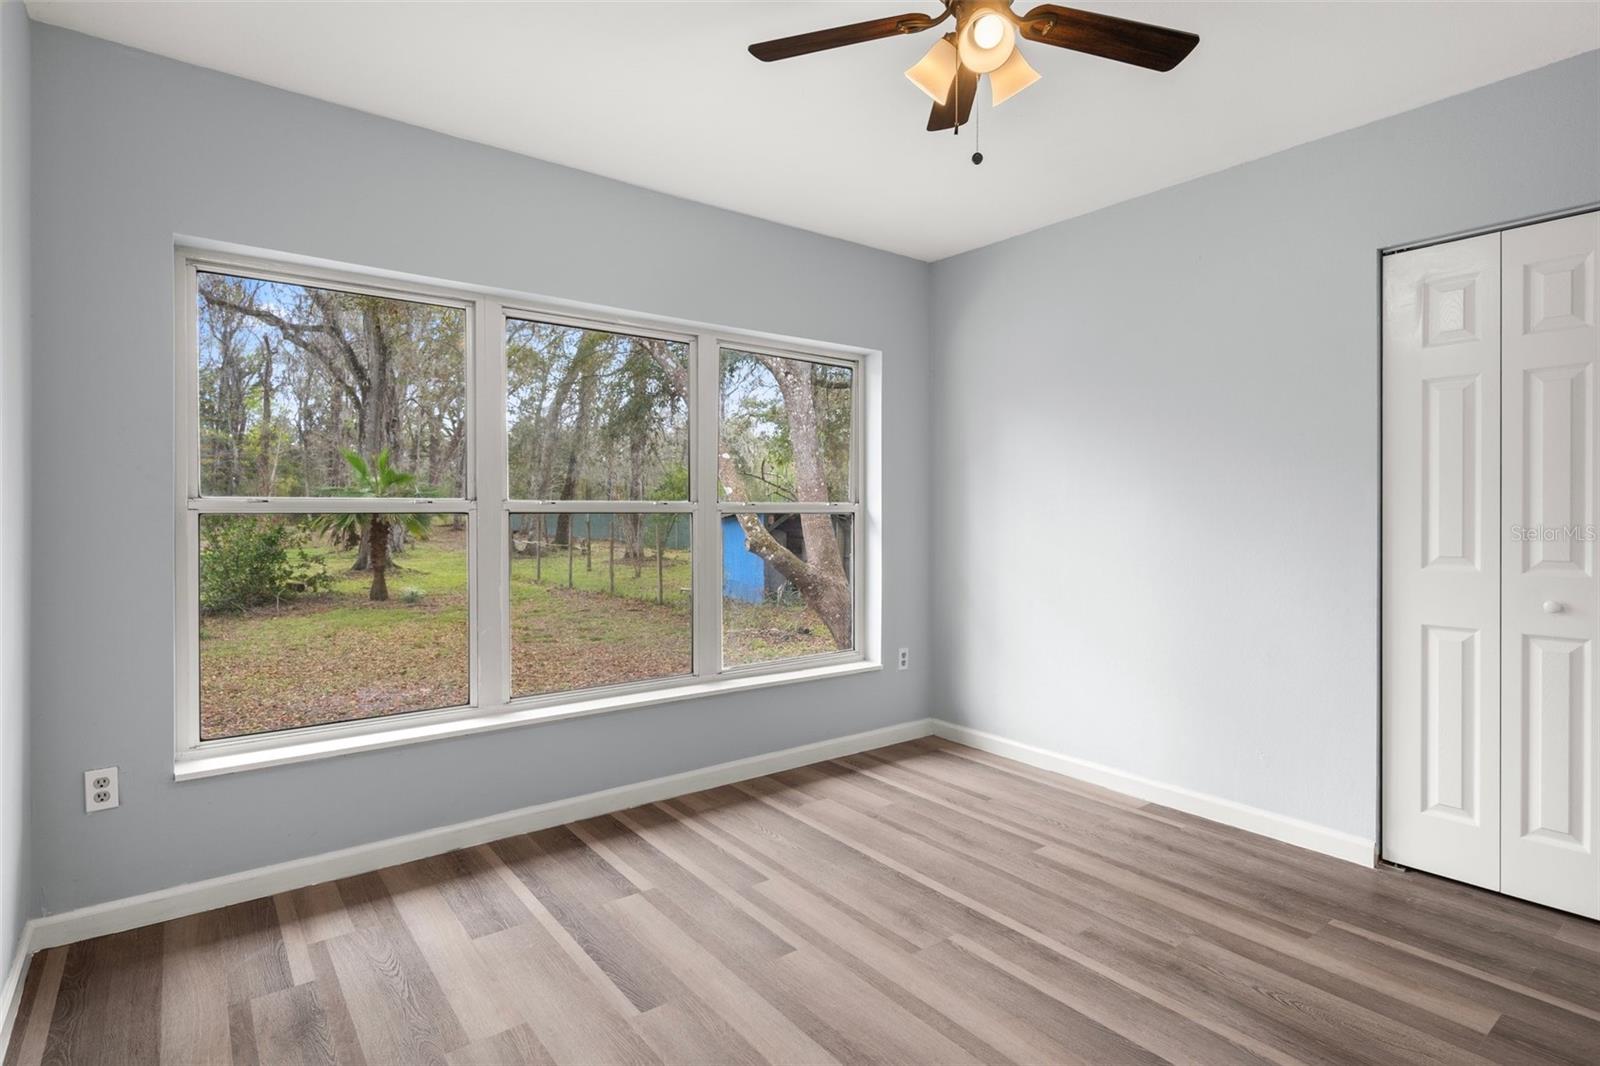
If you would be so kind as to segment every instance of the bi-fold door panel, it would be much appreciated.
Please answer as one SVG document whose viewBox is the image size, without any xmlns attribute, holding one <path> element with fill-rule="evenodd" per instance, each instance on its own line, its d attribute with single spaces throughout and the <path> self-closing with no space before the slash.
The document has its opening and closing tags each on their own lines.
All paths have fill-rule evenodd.
<svg viewBox="0 0 1600 1066">
<path fill-rule="evenodd" d="M 1502 761 L 1502 889 L 1505 893 L 1600 918 L 1600 858 L 1595 837 L 1600 805 L 1595 646 L 1600 634 L 1595 556 L 1597 474 L 1596 379 L 1600 340 L 1595 321 L 1597 240 L 1600 236 L 1600 214 L 1592 213 L 1506 231 L 1502 239 L 1503 319 L 1501 360 L 1503 397 L 1502 690 L 1500 701 Z"/>
<path fill-rule="evenodd" d="M 1500 235 L 1491 235 L 1391 256 L 1384 262 L 1383 475 L 1383 848 L 1387 859 L 1489 888 L 1499 888 L 1500 814 L 1500 554 L 1498 529 L 1500 482 Z"/>
</svg>

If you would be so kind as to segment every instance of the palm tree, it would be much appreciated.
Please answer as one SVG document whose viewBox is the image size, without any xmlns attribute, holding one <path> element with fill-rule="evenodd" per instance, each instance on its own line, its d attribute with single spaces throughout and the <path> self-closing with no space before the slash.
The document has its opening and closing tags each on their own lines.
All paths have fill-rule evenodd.
<svg viewBox="0 0 1600 1066">
<path fill-rule="evenodd" d="M 377 513 L 372 514 L 331 513 L 317 517 L 317 526 L 337 543 L 347 547 L 357 547 L 365 537 L 370 549 L 370 568 L 372 575 L 369 597 L 370 601 L 387 601 L 388 595 L 386 580 L 391 532 L 396 523 L 414 536 L 424 537 L 432 516 L 427 514 Z M 348 491 L 348 495 L 366 497 L 402 497 L 410 495 L 416 480 L 415 474 L 403 472 L 390 465 L 389 452 L 385 448 L 370 463 L 357 452 L 346 450 L 343 455 L 355 475 L 355 483 Z"/>
</svg>

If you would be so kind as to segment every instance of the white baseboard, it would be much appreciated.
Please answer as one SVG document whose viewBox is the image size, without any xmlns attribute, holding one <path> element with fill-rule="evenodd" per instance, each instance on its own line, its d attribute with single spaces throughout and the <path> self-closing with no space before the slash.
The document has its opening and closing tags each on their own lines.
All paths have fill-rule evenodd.
<svg viewBox="0 0 1600 1066">
<path fill-rule="evenodd" d="M 29 953 L 212 909 L 558 825 L 926 736 L 931 731 L 928 719 L 921 719 L 520 809 L 514 811 L 107 902 L 33 920 L 24 933 Z"/>
<path fill-rule="evenodd" d="M 24 974 L 29 959 L 33 952 L 31 941 L 35 920 L 28 920 L 20 932 L 14 954 L 0 987 L 0 1058 L 4 1057 L 8 1048 L 20 1006 Z"/>
<path fill-rule="evenodd" d="M 932 733 L 949 740 L 1203 818 L 1361 865 L 1373 867 L 1376 856 L 1375 841 L 1223 798 L 1137 776 L 1127 772 L 938 719 L 932 719 Z"/>
</svg>

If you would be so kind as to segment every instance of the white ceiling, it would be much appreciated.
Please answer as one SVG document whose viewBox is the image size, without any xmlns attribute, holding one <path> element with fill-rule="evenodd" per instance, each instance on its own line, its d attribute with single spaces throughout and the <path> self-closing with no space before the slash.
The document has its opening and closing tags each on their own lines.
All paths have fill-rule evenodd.
<svg viewBox="0 0 1600 1066">
<path fill-rule="evenodd" d="M 901 74 L 933 41 L 933 33 L 874 42 L 767 65 L 744 52 L 753 41 L 907 11 L 937 12 L 938 2 L 890 0 L 839 2 L 433 3 L 369 2 L 65 2 L 29 0 L 35 19 L 322 99 L 714 205 L 932 261 L 1483 85 L 1600 46 L 1600 3 L 1085 3 L 1080 6 L 1197 32 L 1202 43 L 1177 71 L 1159 74 L 1035 44 L 1023 46 L 1044 80 L 993 112 L 980 94 L 983 166 L 971 166 L 972 134 L 926 133 L 928 102 Z"/>
</svg>

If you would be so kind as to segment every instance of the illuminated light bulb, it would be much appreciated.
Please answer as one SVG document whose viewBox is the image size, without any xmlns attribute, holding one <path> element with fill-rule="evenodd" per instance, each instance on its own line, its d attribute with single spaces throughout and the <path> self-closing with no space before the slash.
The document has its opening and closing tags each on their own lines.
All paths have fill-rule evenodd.
<svg viewBox="0 0 1600 1066">
<path fill-rule="evenodd" d="M 999 45 L 1004 36 L 1004 20 L 997 14 L 987 13 L 975 20 L 973 31 L 973 39 L 977 47 L 986 51 L 993 49 Z"/>
<path fill-rule="evenodd" d="M 944 104 L 948 98 L 960 61 L 957 49 L 948 38 L 940 38 L 929 50 L 921 60 L 905 72 L 906 77 L 938 104 Z"/>
<path fill-rule="evenodd" d="M 998 68 L 989 74 L 991 94 L 991 106 L 997 106 L 1035 82 L 1041 77 L 1025 60 L 1020 49 L 1013 49 L 1011 56 Z"/>
<path fill-rule="evenodd" d="M 1015 28 L 1011 21 L 998 13 L 990 10 L 971 18 L 959 31 L 957 48 L 961 64 L 975 74 L 986 74 L 999 68 L 1014 52 L 1016 35 Z"/>
</svg>

